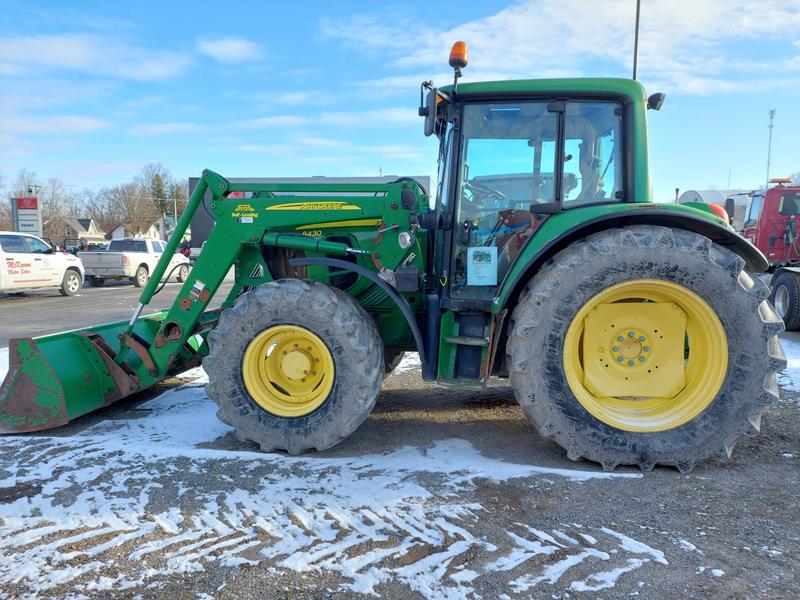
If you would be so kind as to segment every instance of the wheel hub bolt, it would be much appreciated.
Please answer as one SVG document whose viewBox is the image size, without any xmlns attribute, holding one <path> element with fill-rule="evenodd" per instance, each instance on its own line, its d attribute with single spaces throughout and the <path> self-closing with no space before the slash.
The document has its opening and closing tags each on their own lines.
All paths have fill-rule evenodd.
<svg viewBox="0 0 800 600">
<path fill-rule="evenodd" d="M 648 357 L 644 354 L 650 352 L 650 347 L 645 344 L 647 337 L 639 332 L 630 329 L 625 336 L 621 335 L 616 335 L 616 343 L 612 344 L 612 350 L 615 360 L 620 364 L 631 367 L 635 366 L 646 361 Z"/>
</svg>

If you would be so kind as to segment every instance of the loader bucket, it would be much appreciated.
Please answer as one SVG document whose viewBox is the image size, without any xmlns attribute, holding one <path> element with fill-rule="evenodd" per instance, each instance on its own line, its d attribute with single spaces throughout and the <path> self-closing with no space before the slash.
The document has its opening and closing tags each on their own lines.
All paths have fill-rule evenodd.
<svg viewBox="0 0 800 600">
<path fill-rule="evenodd" d="M 114 359 L 121 345 L 119 337 L 127 328 L 128 320 L 83 329 L 34 338 L 12 339 L 9 346 L 9 370 L 0 388 L 0 433 L 18 433 L 36 431 L 57 427 L 87 413 L 110 404 L 153 384 L 155 380 L 149 377 L 146 386 L 141 385 L 137 369 L 142 366 L 141 358 L 131 352 L 122 365 L 116 364 Z M 136 323 L 134 334 L 144 339 L 153 339 L 165 312 L 142 318 Z"/>
</svg>

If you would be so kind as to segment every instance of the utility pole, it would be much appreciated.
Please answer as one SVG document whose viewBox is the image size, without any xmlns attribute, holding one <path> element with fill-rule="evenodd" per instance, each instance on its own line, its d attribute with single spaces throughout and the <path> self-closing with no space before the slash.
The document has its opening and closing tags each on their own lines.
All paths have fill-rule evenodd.
<svg viewBox="0 0 800 600">
<path fill-rule="evenodd" d="M 773 121 L 776 109 L 770 109 L 769 112 L 769 127 L 768 125 L 769 132 L 768 153 L 767 160 L 766 181 L 765 186 L 765 190 L 768 189 L 769 181 L 769 177 L 771 158 L 771 145 L 772 141 Z"/>
<path fill-rule="evenodd" d="M 638 49 L 639 39 L 640 8 L 641 0 L 636 0 L 636 7 L 635 30 L 634 57 L 633 58 L 633 74 L 632 79 L 636 81 L 637 75 Z"/>
</svg>

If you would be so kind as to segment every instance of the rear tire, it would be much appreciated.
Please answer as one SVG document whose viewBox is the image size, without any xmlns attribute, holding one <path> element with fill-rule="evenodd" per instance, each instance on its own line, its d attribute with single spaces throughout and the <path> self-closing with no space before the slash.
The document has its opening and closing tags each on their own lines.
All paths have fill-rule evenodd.
<svg viewBox="0 0 800 600">
<path fill-rule="evenodd" d="M 135 274 L 132 280 L 135 286 L 140 288 L 145 286 L 149 279 L 149 273 L 147 267 L 141 264 L 137 269 Z"/>
<path fill-rule="evenodd" d="M 209 335 L 210 354 L 202 361 L 208 376 L 207 395 L 219 405 L 218 417 L 235 428 L 236 438 L 256 442 L 265 451 L 284 450 L 291 454 L 298 454 L 311 449 L 324 450 L 335 445 L 355 431 L 372 410 L 378 395 L 384 372 L 383 345 L 373 320 L 353 299 L 339 290 L 318 282 L 293 279 L 284 279 L 265 284 L 241 295 L 233 306 L 223 311 L 218 325 Z M 333 362 L 332 387 L 320 405 L 300 416 L 283 416 L 264 407 L 268 402 L 247 386 L 245 366 L 251 342 L 255 344 L 260 336 L 283 326 L 309 332 L 324 344 Z M 268 366 L 272 352 L 278 353 L 277 347 L 270 347 L 263 359 Z"/>
<path fill-rule="evenodd" d="M 106 280 L 102 277 L 94 276 L 88 276 L 87 279 L 91 286 L 92 287 L 96 287 L 98 288 L 103 286 Z"/>
<path fill-rule="evenodd" d="M 73 296 L 79 292 L 82 287 L 83 283 L 80 273 L 73 269 L 68 269 L 65 273 L 59 290 L 62 296 Z"/>
<path fill-rule="evenodd" d="M 778 314 L 784 321 L 786 330 L 793 331 L 800 329 L 800 276 L 794 272 L 788 271 L 781 271 L 771 282 L 771 286 L 772 291 L 769 299 Z"/>
<path fill-rule="evenodd" d="M 513 313 L 507 350 L 511 382 L 518 401 L 540 433 L 563 447 L 572 461 L 583 457 L 600 463 L 608 471 L 620 464 L 634 464 L 646 472 L 656 464 L 673 465 L 686 473 L 698 462 L 713 456 L 728 458 L 738 437 L 759 431 L 762 407 L 775 402 L 778 396 L 776 374 L 786 363 L 777 335 L 784 325 L 767 300 L 768 287 L 742 270 L 745 262 L 739 256 L 696 233 L 655 226 L 634 226 L 604 231 L 572 244 L 551 259 L 526 287 Z M 707 396 L 701 413 L 673 426 L 657 423 L 649 429 L 629 430 L 613 426 L 589 412 L 583 402 L 578 400 L 567 378 L 564 355 L 568 330 L 581 309 L 613 285 L 646 280 L 667 281 L 693 293 L 715 312 L 724 332 L 729 360 L 716 395 Z"/>
</svg>

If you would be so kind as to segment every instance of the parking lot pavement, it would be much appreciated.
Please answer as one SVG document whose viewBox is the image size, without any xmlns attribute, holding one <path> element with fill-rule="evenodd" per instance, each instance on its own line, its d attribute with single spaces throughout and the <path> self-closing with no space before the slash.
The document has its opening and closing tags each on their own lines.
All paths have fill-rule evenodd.
<svg viewBox="0 0 800 600">
<path fill-rule="evenodd" d="M 56 289 L 45 289 L 16 294 L 0 294 L 0 348 L 7 346 L 10 337 L 33 337 L 115 321 L 129 319 L 135 309 L 142 290 L 127 281 L 109 281 L 99 288 L 94 288 L 87 285 L 74 297 L 62 297 Z M 145 314 L 168 309 L 177 296 L 182 284 L 172 281 L 153 299 Z M 229 276 L 223 283 L 221 289 L 223 293 L 217 293 L 211 303 L 211 307 L 218 306 L 234 282 Z"/>
<path fill-rule="evenodd" d="M 439 388 L 422 382 L 413 353 L 386 381 L 375 410 L 355 434 L 330 451 L 297 457 L 257 452 L 255 446 L 237 441 L 204 392 L 201 368 L 143 397 L 123 402 L 47 434 L 0 437 L 0 597 L 16 597 L 35 592 L 44 597 L 123 597 L 352 598 L 376 594 L 390 598 L 520 598 L 580 595 L 603 597 L 793 597 L 800 568 L 800 443 L 800 338 L 784 336 L 790 367 L 779 378 L 785 399 L 765 412 L 761 436 L 740 443 L 729 462 L 709 461 L 687 474 L 660 467 L 645 476 L 629 468 L 608 475 L 592 463 L 568 461 L 561 450 L 535 434 L 502 381 L 484 391 Z"/>
</svg>

